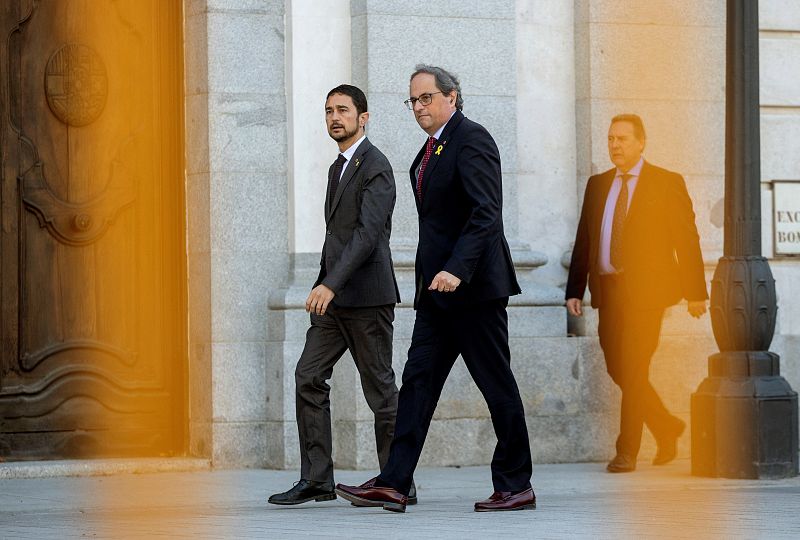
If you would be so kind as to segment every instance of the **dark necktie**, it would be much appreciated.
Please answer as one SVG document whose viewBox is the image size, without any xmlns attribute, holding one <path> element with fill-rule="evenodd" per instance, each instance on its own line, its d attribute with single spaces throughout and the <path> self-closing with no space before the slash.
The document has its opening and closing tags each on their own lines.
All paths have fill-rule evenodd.
<svg viewBox="0 0 800 540">
<path fill-rule="evenodd" d="M 610 246 L 610 263 L 618 272 L 622 271 L 622 239 L 627 211 L 629 194 L 628 183 L 633 176 L 629 174 L 621 174 L 622 184 L 621 189 L 615 206 L 613 218 Z"/>
<path fill-rule="evenodd" d="M 433 137 L 429 137 L 426 145 L 425 152 L 421 161 L 418 175 L 417 179 L 416 188 L 418 198 L 421 202 L 422 196 L 422 180 L 425 169 L 432 153 L 433 147 L 437 140 Z"/>
<path fill-rule="evenodd" d="M 339 183 L 340 178 L 344 163 L 346 162 L 346 158 L 340 153 L 333 164 L 333 170 L 329 179 L 328 206 L 329 212 L 332 208 L 333 202 Z"/>
</svg>

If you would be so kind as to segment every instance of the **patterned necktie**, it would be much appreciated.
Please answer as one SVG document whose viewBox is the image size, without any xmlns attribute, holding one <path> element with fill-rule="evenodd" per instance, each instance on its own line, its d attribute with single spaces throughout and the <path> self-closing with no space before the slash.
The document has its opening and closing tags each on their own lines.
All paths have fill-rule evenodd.
<svg viewBox="0 0 800 540">
<path fill-rule="evenodd" d="M 329 179 L 328 206 L 329 211 L 332 207 L 333 201 L 338 187 L 340 178 L 344 163 L 346 162 L 346 158 L 341 154 L 339 154 L 333 165 L 333 170 Z"/>
<path fill-rule="evenodd" d="M 422 180 L 425 169 L 432 153 L 433 147 L 437 140 L 433 137 L 429 137 L 426 145 L 425 152 L 421 161 L 418 175 L 417 180 L 416 186 L 417 196 L 421 202 L 422 196 Z"/>
<path fill-rule="evenodd" d="M 622 240 L 625 220 L 627 212 L 629 193 L 628 186 L 628 182 L 633 176 L 629 174 L 625 174 L 621 175 L 622 183 L 621 189 L 615 206 L 613 218 L 610 246 L 610 260 L 611 264 L 618 272 L 622 272 Z"/>
</svg>

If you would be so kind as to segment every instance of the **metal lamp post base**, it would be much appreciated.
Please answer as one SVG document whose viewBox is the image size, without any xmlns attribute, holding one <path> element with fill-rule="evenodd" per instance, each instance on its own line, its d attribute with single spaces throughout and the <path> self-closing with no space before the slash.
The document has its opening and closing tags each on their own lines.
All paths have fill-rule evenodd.
<svg viewBox="0 0 800 540">
<path fill-rule="evenodd" d="M 792 477 L 798 475 L 798 396 L 779 372 L 779 358 L 777 354 L 763 351 L 736 351 L 719 353 L 709 357 L 709 375 L 700 385 L 691 398 L 692 474 L 700 476 L 759 479 Z"/>
</svg>

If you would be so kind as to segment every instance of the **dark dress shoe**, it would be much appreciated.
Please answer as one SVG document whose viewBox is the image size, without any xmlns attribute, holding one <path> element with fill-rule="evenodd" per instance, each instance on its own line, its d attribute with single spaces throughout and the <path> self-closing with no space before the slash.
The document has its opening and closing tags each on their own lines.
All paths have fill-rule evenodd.
<svg viewBox="0 0 800 540">
<path fill-rule="evenodd" d="M 488 499 L 475 503 L 474 508 L 475 512 L 496 511 L 523 510 L 536 508 L 536 498 L 532 488 L 519 492 L 494 492 Z"/>
<path fill-rule="evenodd" d="M 685 428 L 685 423 L 681 420 L 676 418 L 677 422 L 674 430 L 667 439 L 658 440 L 658 449 L 653 461 L 653 465 L 664 465 L 674 460 L 677 455 L 677 443 L 678 439 L 682 434 Z"/>
<path fill-rule="evenodd" d="M 369 487 L 351 486 L 341 484 L 337 484 L 335 491 L 338 495 L 351 502 L 356 506 L 373 507 L 379 506 L 386 510 L 397 512 L 404 512 L 408 503 L 408 497 L 389 487 L 379 487 L 373 486 Z"/>
<path fill-rule="evenodd" d="M 415 483 L 414 485 L 413 481 L 409 491 L 407 505 L 416 505 L 418 501 L 417 499 Z M 364 488 L 369 488 L 374 487 L 377 477 L 373 477 L 360 485 L 359 487 Z"/>
<path fill-rule="evenodd" d="M 622 454 L 617 454 L 608 464 L 606 468 L 608 472 L 615 473 L 620 473 L 633 472 L 636 468 L 636 460 L 628 455 Z"/>
<path fill-rule="evenodd" d="M 285 492 L 275 494 L 269 497 L 268 503 L 279 505 L 293 505 L 300 504 L 311 501 L 321 501 L 336 500 L 336 495 L 333 488 L 332 483 L 318 482 L 302 479 L 289 490 Z"/>
</svg>

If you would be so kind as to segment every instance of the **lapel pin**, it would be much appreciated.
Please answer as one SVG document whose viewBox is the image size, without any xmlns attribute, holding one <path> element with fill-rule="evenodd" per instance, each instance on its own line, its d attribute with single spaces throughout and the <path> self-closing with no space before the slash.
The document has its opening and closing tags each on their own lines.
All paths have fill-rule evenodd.
<svg viewBox="0 0 800 540">
<path fill-rule="evenodd" d="M 355 165 L 355 167 L 358 167 L 360 163 L 360 159 L 358 158 L 356 158 Z"/>
<path fill-rule="evenodd" d="M 442 149 L 443 151 L 443 146 L 441 143 L 437 148 L 435 152 L 435 153 L 437 156 L 441 154 Z"/>
</svg>

